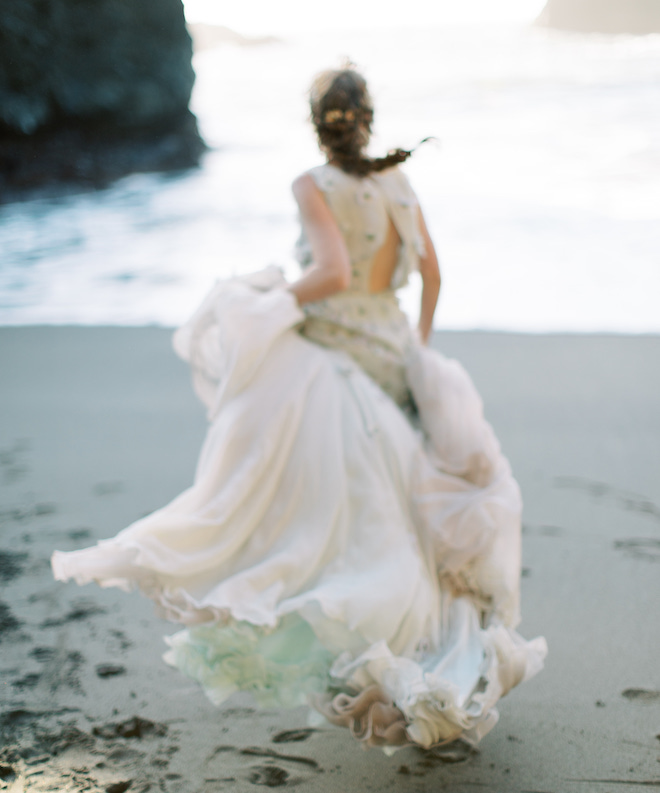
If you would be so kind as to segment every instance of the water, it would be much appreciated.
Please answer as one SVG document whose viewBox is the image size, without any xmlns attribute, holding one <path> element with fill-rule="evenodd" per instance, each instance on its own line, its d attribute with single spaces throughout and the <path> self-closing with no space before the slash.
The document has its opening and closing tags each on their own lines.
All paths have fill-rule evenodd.
<svg viewBox="0 0 660 793">
<path fill-rule="evenodd" d="M 183 177 L 135 175 L 102 192 L 0 207 L 0 324 L 177 324 L 186 318 L 215 279 L 277 263 L 293 278 L 298 270 L 291 257 L 298 226 L 289 182 L 300 172 L 321 161 L 308 121 L 305 92 L 313 73 L 348 55 L 363 69 L 372 86 L 377 112 L 373 152 L 415 144 L 422 136 L 436 135 L 440 143 L 423 146 L 406 166 L 441 256 L 443 291 L 435 325 L 444 328 L 481 328 L 539 332 L 569 331 L 660 332 L 660 65 L 660 36 L 632 37 L 583 36 L 527 27 L 460 27 L 301 35 L 269 45 L 242 47 L 227 45 L 197 54 L 193 108 L 212 148 L 200 169 Z M 407 311 L 415 315 L 419 286 L 415 281 L 402 298 Z"/>
</svg>

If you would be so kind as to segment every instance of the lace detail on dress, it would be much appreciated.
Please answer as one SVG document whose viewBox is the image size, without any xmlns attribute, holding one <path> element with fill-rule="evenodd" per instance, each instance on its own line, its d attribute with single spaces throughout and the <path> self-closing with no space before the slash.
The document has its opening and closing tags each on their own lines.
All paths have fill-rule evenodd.
<svg viewBox="0 0 660 793">
<path fill-rule="evenodd" d="M 347 353 L 401 408 L 411 403 L 410 392 L 407 384 L 405 364 L 414 340 L 407 318 L 403 313 L 393 292 L 386 292 L 376 296 L 357 293 L 343 293 L 305 307 L 306 318 L 301 330 L 304 336 L 317 343 Z"/>
</svg>

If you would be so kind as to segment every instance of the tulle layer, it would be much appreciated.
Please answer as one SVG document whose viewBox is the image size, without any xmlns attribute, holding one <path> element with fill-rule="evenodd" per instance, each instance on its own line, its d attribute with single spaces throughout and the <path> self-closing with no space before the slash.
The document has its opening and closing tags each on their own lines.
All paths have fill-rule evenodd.
<svg viewBox="0 0 660 793">
<path fill-rule="evenodd" d="M 425 348 L 417 347 L 406 363 L 422 429 L 415 429 L 391 399 L 346 355 L 316 346 L 295 332 L 304 316 L 290 293 L 278 287 L 279 275 L 270 270 L 249 280 L 220 283 L 174 340 L 178 353 L 191 363 L 195 386 L 211 420 L 192 487 L 166 506 L 95 547 L 52 557 L 56 579 L 142 589 L 169 618 L 193 627 L 171 637 L 167 659 L 200 682 L 215 702 L 237 689 L 252 691 L 261 703 L 290 705 L 312 696 L 325 714 L 351 723 L 355 734 L 374 744 L 404 739 L 428 746 L 461 736 L 475 742 L 496 722 L 496 701 L 512 686 L 532 676 L 543 665 L 544 639 L 526 642 L 513 631 L 519 619 L 520 495 L 469 378 L 460 365 Z M 324 701 L 323 694 L 333 689 L 350 698 L 368 690 L 378 694 L 365 713 L 351 717 L 349 700 Z"/>
<path fill-rule="evenodd" d="M 219 705 L 232 694 L 238 691 L 250 692 L 261 707 L 291 707 L 308 704 L 310 697 L 327 691 L 331 683 L 330 670 L 334 657 L 318 640 L 308 624 L 303 620 L 292 615 L 281 620 L 277 629 L 271 631 L 258 628 L 247 622 L 219 626 L 214 624 L 194 627 L 166 638 L 170 648 L 163 657 L 166 661 L 200 683 L 212 702 Z"/>
</svg>

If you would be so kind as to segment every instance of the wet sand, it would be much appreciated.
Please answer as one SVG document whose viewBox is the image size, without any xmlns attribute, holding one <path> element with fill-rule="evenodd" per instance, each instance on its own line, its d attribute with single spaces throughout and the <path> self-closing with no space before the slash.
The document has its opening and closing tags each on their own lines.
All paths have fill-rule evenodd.
<svg viewBox="0 0 660 793">
<path fill-rule="evenodd" d="M 474 753 L 442 756 L 406 748 L 389 757 L 376 750 L 363 752 L 343 729 L 308 726 L 306 711 L 256 711 L 248 696 L 235 696 L 218 710 L 193 683 L 162 663 L 163 636 L 177 627 L 154 617 L 150 601 L 115 590 L 54 583 L 48 566 L 51 550 L 80 548 L 109 535 L 173 497 L 190 483 L 205 424 L 202 407 L 193 395 L 186 367 L 171 352 L 169 331 L 150 328 L 3 328 L 0 337 L 0 790 L 206 793 L 276 787 L 335 793 L 389 790 L 518 793 L 610 793 L 660 787 L 660 337 L 542 336 L 475 333 L 439 333 L 434 344 L 464 362 L 482 392 L 487 413 L 518 476 L 525 500 L 522 634 L 547 636 L 550 649 L 545 672 L 501 701 L 501 722 Z"/>
</svg>

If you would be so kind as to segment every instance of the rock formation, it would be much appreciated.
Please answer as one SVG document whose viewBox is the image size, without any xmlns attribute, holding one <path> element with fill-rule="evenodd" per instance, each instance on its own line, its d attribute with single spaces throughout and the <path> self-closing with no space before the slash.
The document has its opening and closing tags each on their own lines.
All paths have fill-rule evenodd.
<svg viewBox="0 0 660 793">
<path fill-rule="evenodd" d="M 196 165 L 204 148 L 188 104 L 194 80 L 191 39 L 186 29 L 181 0 L 14 0 L 4 5 L 0 19 L 0 200 L 22 190 L 60 181 L 99 186 L 129 172 L 178 169 Z"/>
<path fill-rule="evenodd" d="M 552 27 L 589 32 L 642 34 L 660 32 L 660 0 L 549 0 L 539 20 L 541 24 L 545 24 Z"/>
</svg>

